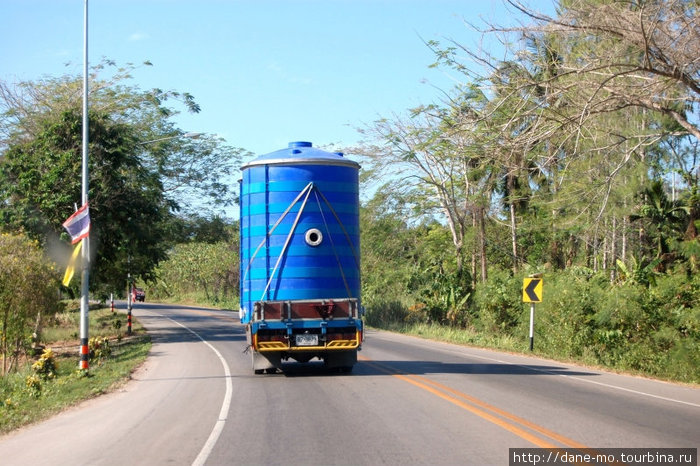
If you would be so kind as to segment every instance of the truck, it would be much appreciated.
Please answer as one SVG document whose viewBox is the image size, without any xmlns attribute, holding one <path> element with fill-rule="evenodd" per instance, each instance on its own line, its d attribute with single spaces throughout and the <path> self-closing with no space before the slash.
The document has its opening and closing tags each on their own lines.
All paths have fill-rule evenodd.
<svg viewBox="0 0 700 466">
<path fill-rule="evenodd" d="M 289 147 L 259 157 L 243 165 L 240 183 L 240 262 L 240 319 L 246 330 L 247 345 L 252 357 L 252 366 L 255 373 L 277 372 L 288 359 L 304 364 L 314 359 L 322 360 L 327 367 L 350 373 L 357 360 L 357 355 L 364 339 L 363 312 L 361 297 L 359 237 L 359 164 L 346 158 L 339 152 L 332 153 L 314 148 L 311 142 L 290 142 Z"/>
</svg>

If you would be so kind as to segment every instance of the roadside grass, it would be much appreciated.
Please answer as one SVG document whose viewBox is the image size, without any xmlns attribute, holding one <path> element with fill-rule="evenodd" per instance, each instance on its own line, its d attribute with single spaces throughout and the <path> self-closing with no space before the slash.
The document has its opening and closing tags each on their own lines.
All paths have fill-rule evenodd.
<svg viewBox="0 0 700 466">
<path fill-rule="evenodd" d="M 458 328 L 426 323 L 413 323 L 411 324 L 401 324 L 383 325 L 375 328 L 432 340 L 477 347 L 501 350 L 511 352 L 522 352 L 526 349 L 525 342 L 510 335 L 497 335 L 489 334 L 471 329 Z"/>
<path fill-rule="evenodd" d="M 479 332 L 475 330 L 434 325 L 423 323 L 415 323 L 417 324 L 406 325 L 400 332 L 428 339 L 452 343 L 517 352 L 523 351 L 525 343 L 510 335 L 496 335 Z"/>
<path fill-rule="evenodd" d="M 134 369 L 144 361 L 151 347 L 150 338 L 140 324 L 134 318 L 131 336 L 126 337 L 126 314 L 112 313 L 109 308 L 90 309 L 90 324 L 89 332 L 91 339 L 98 339 L 103 344 L 93 355 L 88 372 L 79 370 L 79 343 L 77 331 L 80 311 L 69 304 L 70 310 L 60 314 L 51 325 L 45 328 L 42 339 L 46 347 L 52 349 L 57 367 L 53 377 L 40 377 L 31 365 L 40 357 L 25 361 L 17 371 L 0 378 L 0 436 L 18 428 L 47 418 L 77 403 L 114 390 L 127 381 Z M 105 337 L 109 343 L 104 344 Z"/>
</svg>

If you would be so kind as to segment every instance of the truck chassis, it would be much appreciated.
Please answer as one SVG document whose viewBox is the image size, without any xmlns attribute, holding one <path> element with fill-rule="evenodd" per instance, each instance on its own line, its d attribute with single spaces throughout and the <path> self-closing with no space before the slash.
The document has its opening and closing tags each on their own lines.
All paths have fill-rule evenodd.
<svg viewBox="0 0 700 466">
<path fill-rule="evenodd" d="M 282 362 L 291 358 L 299 362 L 307 362 L 314 358 L 322 359 L 328 368 L 335 368 L 345 372 L 350 372 L 357 361 L 357 353 L 361 348 L 364 333 L 360 307 L 357 299 L 346 298 L 342 299 L 271 301 L 255 302 L 251 321 L 246 327 L 247 340 L 252 354 L 252 365 L 255 373 L 274 372 L 281 368 Z"/>
</svg>

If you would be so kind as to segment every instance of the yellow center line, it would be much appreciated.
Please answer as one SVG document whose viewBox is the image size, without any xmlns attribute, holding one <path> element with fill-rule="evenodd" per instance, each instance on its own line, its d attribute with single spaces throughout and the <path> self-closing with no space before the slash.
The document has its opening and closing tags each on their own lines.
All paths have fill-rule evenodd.
<svg viewBox="0 0 700 466">
<path fill-rule="evenodd" d="M 542 439 L 520 428 L 516 425 L 503 420 L 487 412 L 460 400 L 414 379 L 408 376 L 397 374 L 391 374 L 392 376 L 405 381 L 423 389 L 460 407 L 471 412 L 484 419 L 506 430 L 511 432 L 520 437 L 542 448 L 556 448 L 557 446 Z"/>
<path fill-rule="evenodd" d="M 471 396 L 424 377 L 416 375 L 402 374 L 376 363 L 364 356 L 360 356 L 359 359 L 392 376 L 429 392 L 474 414 L 542 448 L 558 449 L 558 446 L 544 438 L 539 437 L 524 429 L 521 426 L 536 432 L 543 436 L 567 446 L 579 449 L 585 449 L 589 447 L 503 410 Z"/>
<path fill-rule="evenodd" d="M 474 397 L 441 384 L 421 376 L 415 375 L 408 376 L 423 381 L 449 393 L 465 399 L 474 404 L 499 415 L 552 439 L 572 448 L 583 449 L 590 448 L 585 445 L 568 438 L 550 430 L 533 423 L 525 419 L 510 413 L 480 400 Z"/>
</svg>

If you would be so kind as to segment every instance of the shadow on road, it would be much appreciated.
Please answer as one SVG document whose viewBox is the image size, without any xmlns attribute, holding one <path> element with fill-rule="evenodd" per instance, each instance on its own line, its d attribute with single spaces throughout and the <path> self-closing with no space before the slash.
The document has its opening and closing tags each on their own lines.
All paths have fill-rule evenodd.
<svg viewBox="0 0 700 466">
<path fill-rule="evenodd" d="M 563 366 L 545 365 L 512 364 L 492 363 L 447 363 L 436 361 L 361 361 L 355 369 L 355 375 L 405 374 L 414 375 L 443 374 L 513 375 L 555 375 L 578 376 L 595 376 L 600 375 L 594 372 L 571 370 Z"/>
<path fill-rule="evenodd" d="M 223 326 L 209 326 L 205 327 L 199 326 L 195 331 L 208 342 L 241 342 L 245 341 L 245 334 L 237 329 Z M 203 341 L 196 335 L 183 328 L 160 328 L 147 331 L 152 339 L 153 343 L 178 343 L 199 342 Z"/>
<path fill-rule="evenodd" d="M 458 374 L 471 375 L 551 375 L 582 376 L 598 376 L 598 373 L 592 372 L 571 370 L 565 367 L 550 365 L 524 365 L 493 363 L 446 363 L 435 361 L 359 361 L 354 367 L 352 372 L 348 374 L 324 366 L 323 362 L 314 360 L 307 363 L 284 363 L 281 370 L 273 374 L 258 375 L 261 377 L 278 376 L 293 377 L 342 376 L 380 376 L 400 374 L 405 375 Z"/>
</svg>

